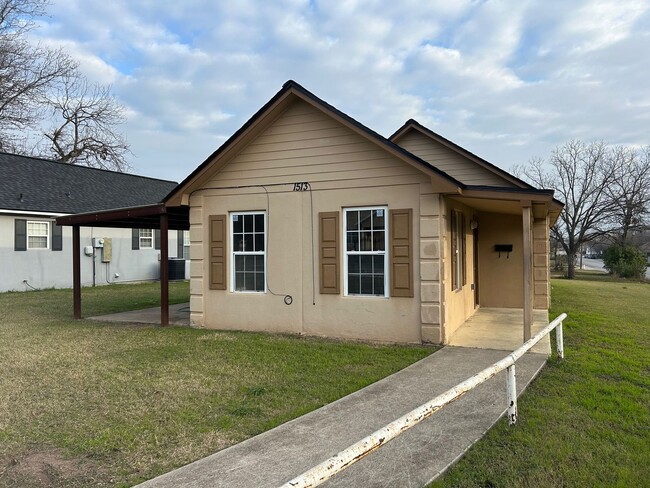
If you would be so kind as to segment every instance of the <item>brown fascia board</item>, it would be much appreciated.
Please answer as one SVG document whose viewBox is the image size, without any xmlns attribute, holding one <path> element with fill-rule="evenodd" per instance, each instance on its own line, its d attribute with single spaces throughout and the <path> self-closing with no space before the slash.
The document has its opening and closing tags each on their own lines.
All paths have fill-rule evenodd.
<svg viewBox="0 0 650 488">
<path fill-rule="evenodd" d="M 515 200 L 535 202 L 542 202 L 547 205 L 550 218 L 550 226 L 554 225 L 564 207 L 564 203 L 554 198 L 554 190 L 550 189 L 520 188 L 482 186 L 466 186 L 461 192 L 461 196 L 469 198 L 495 199 L 504 200 Z"/>
<path fill-rule="evenodd" d="M 561 203 L 553 198 L 554 190 L 549 189 L 525 188 L 500 187 L 479 185 L 468 185 L 460 192 L 462 196 L 473 198 L 489 198 L 515 200 L 524 200 L 550 202 L 556 202 L 563 206 Z"/>
<path fill-rule="evenodd" d="M 299 99 L 324 112 L 338 121 L 395 156 L 431 176 L 442 185 L 445 192 L 454 192 L 465 186 L 459 181 L 398 145 L 387 139 L 321 99 L 293 80 L 289 80 L 283 85 L 282 89 L 261 108 L 239 129 L 186 178 L 167 196 L 162 201 L 168 206 L 188 205 L 187 200 L 184 196 L 196 189 L 207 176 L 214 174 L 227 159 L 229 154 L 237 154 L 242 147 L 249 141 L 251 137 L 259 133 L 285 109 L 292 100 Z"/>
<path fill-rule="evenodd" d="M 439 143 L 465 157 L 505 179 L 522 188 L 534 188 L 533 186 L 520 179 L 482 158 L 440 135 L 413 119 L 409 119 L 405 124 L 388 138 L 395 143 L 404 135 L 411 130 L 416 130 Z"/>
</svg>

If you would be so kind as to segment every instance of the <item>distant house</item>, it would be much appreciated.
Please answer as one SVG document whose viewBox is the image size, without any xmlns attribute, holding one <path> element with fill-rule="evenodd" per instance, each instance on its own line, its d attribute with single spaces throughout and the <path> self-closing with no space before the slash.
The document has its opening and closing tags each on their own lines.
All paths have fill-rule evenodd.
<svg viewBox="0 0 650 488">
<path fill-rule="evenodd" d="M 135 206 L 159 202 L 176 186 L 175 182 L 61 163 L 50 160 L 0 153 L 0 291 L 37 289 L 52 287 L 72 287 L 71 229 L 56 225 L 55 219 L 60 216 L 110 208 Z M 121 229 L 85 227 L 81 235 L 82 281 L 84 285 L 156 279 L 159 275 L 159 232 L 152 229 Z M 174 232 L 169 235 L 174 250 L 172 255 L 183 257 L 186 242 L 183 233 Z"/>
</svg>

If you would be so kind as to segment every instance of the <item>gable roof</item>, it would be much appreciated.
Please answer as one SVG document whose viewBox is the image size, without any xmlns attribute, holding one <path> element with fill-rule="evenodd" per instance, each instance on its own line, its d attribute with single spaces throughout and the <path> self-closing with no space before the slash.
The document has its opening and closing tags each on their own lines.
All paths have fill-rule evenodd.
<svg viewBox="0 0 650 488">
<path fill-rule="evenodd" d="M 163 198 L 176 186 L 175 182 L 58 162 L 50 160 L 0 152 L 0 210 L 71 214 L 99 210 L 138 206 L 161 202 Z"/>
<path fill-rule="evenodd" d="M 465 186 L 460 181 L 372 130 L 318 97 L 293 80 L 288 80 L 280 90 L 238 130 L 187 177 L 164 199 L 165 203 L 171 206 L 188 204 L 183 197 L 199 187 L 201 183 L 212 175 L 234 155 L 238 153 L 250 140 L 260 133 L 283 111 L 295 100 L 301 100 L 347 126 L 355 132 L 389 153 L 429 175 L 434 179 L 448 192 L 454 192 Z"/>
<path fill-rule="evenodd" d="M 410 119 L 388 138 L 394 142 L 399 144 L 398 140 L 411 131 L 416 131 L 453 151 L 480 166 L 520 188 L 534 189 L 534 187 L 504 170 L 438 134 L 413 119 Z"/>
</svg>

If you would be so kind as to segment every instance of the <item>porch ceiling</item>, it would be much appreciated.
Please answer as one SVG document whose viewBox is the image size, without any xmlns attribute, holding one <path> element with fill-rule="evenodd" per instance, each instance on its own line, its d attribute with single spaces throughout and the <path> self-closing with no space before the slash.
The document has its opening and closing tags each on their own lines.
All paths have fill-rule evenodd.
<svg viewBox="0 0 650 488">
<path fill-rule="evenodd" d="M 492 200 L 476 198 L 462 197 L 452 196 L 450 199 L 468 206 L 480 212 L 517 215 L 522 215 L 522 206 L 520 201 L 504 200 Z"/>
</svg>

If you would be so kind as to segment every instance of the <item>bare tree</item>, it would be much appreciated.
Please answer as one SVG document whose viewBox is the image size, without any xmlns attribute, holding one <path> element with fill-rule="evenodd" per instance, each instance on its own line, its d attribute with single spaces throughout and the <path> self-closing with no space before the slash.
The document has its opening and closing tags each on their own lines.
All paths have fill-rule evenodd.
<svg viewBox="0 0 650 488">
<path fill-rule="evenodd" d="M 124 121 L 122 105 L 111 95 L 109 87 L 88 84 L 78 71 L 77 65 L 64 51 L 31 44 L 26 34 L 35 27 L 34 19 L 45 14 L 49 0 L 0 0 L 0 150 L 43 156 L 49 156 L 65 162 L 121 171 L 126 171 L 129 167 L 125 157 L 129 152 L 129 146 L 125 139 L 115 128 Z M 53 127 L 41 135 L 43 124 L 50 116 Z M 33 148 L 34 141 L 42 137 L 42 141 Z"/>
<path fill-rule="evenodd" d="M 548 163 L 539 158 L 532 159 L 527 166 L 517 169 L 539 187 L 556 189 L 558 199 L 564 202 L 565 206 L 558 220 L 551 230 L 551 234 L 560 244 L 566 253 L 568 260 L 567 278 L 575 278 L 575 260 L 583 245 L 597 237 L 607 233 L 614 206 L 607 189 L 612 183 L 615 177 L 612 167 L 612 155 L 603 142 L 596 142 L 588 144 L 578 141 L 571 141 L 554 149 Z"/>
<path fill-rule="evenodd" d="M 129 153 L 129 145 L 126 140 L 115 128 L 124 121 L 124 107 L 111 95 L 109 86 L 91 85 L 84 78 L 68 77 L 59 93 L 49 99 L 55 121 L 52 128 L 44 134 L 48 144 L 47 151 L 57 159 L 63 162 L 119 171 L 127 171 L 129 166 L 125 156 Z"/>
<path fill-rule="evenodd" d="M 608 197 L 612 202 L 613 206 L 612 219 L 612 226 L 621 244 L 627 244 L 632 231 L 643 228 L 650 213 L 650 146 L 638 149 L 620 146 L 613 149 L 612 154 L 613 163 L 612 167 L 613 175 L 612 181 L 605 190 Z"/>
<path fill-rule="evenodd" d="M 16 132 L 36 125 L 40 119 L 47 93 L 66 76 L 76 71 L 76 63 L 61 50 L 54 50 L 38 45 L 34 46 L 29 43 L 26 37 L 27 32 L 34 27 L 33 18 L 44 13 L 48 0 L 0 0 L 0 149 L 11 149 L 16 146 Z"/>
</svg>

